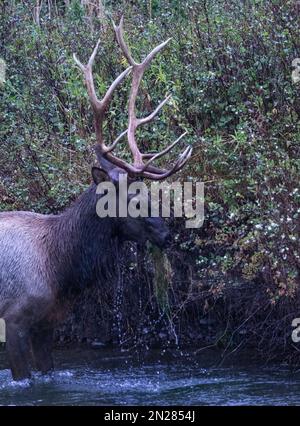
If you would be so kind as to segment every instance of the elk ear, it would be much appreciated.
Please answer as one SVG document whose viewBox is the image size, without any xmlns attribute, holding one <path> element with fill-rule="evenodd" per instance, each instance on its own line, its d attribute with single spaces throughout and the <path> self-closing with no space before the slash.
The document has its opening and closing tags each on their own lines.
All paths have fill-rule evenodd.
<svg viewBox="0 0 300 426">
<path fill-rule="evenodd" d="M 92 167 L 92 177 L 95 184 L 98 185 L 102 182 L 109 180 L 110 180 L 108 174 L 103 170 L 97 167 Z"/>
</svg>

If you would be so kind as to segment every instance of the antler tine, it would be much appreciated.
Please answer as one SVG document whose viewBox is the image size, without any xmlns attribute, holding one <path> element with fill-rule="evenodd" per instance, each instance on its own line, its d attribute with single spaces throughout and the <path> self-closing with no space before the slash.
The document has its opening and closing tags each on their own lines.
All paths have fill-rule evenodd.
<svg viewBox="0 0 300 426">
<path fill-rule="evenodd" d="M 148 123 L 153 120 L 160 110 L 167 102 L 171 97 L 171 95 L 168 95 L 158 106 L 149 116 L 139 119 L 138 120 L 138 125 L 144 124 Z M 120 140 L 123 137 L 127 134 L 128 130 L 127 128 L 126 130 L 121 133 L 111 145 L 109 148 L 109 151 L 112 151 Z M 142 154 L 142 158 L 148 158 L 148 157 L 152 158 L 154 154 Z M 170 150 L 173 146 L 173 143 L 170 148 Z"/>
<path fill-rule="evenodd" d="M 157 180 L 162 180 L 176 173 L 181 170 L 190 158 L 192 153 L 192 147 L 188 146 L 185 150 L 180 156 L 173 167 L 168 171 L 164 172 L 166 173 L 159 174 L 147 172 L 147 171 L 143 172 L 142 176 L 149 179 L 159 181 Z"/>
<path fill-rule="evenodd" d="M 93 65 L 100 43 L 100 39 L 99 39 L 86 65 L 82 64 L 77 57 L 75 53 L 73 55 L 74 60 L 77 65 L 81 70 L 83 74 L 89 97 L 91 105 L 93 109 L 94 113 L 94 123 L 96 134 L 97 143 L 98 143 L 103 153 L 111 151 L 111 149 L 106 146 L 103 140 L 103 123 L 104 115 L 109 105 L 114 92 L 118 85 L 123 81 L 126 76 L 131 70 L 132 66 L 129 67 L 118 76 L 110 86 L 102 100 L 99 100 L 97 96 L 94 84 L 94 80 L 92 70 Z"/>
<path fill-rule="evenodd" d="M 92 68 L 97 52 L 100 45 L 100 39 L 98 39 L 98 41 L 90 57 L 88 62 L 88 66 L 90 66 Z"/>
<path fill-rule="evenodd" d="M 73 58 L 78 67 L 80 68 L 83 73 L 85 69 L 85 67 L 78 59 L 75 53 L 73 53 Z"/>
<path fill-rule="evenodd" d="M 96 111 L 100 110 L 100 102 L 96 94 L 92 72 L 92 68 L 94 60 L 100 44 L 100 39 L 99 39 L 91 55 L 87 64 L 85 65 L 80 62 L 75 53 L 73 53 L 73 56 L 74 60 L 78 66 L 81 70 L 84 76 L 91 104 L 95 112 Z"/>
<path fill-rule="evenodd" d="M 189 159 L 191 157 L 192 153 L 193 150 L 191 146 L 188 146 L 184 151 L 179 157 L 175 165 L 175 172 L 179 171 L 185 164 Z"/>
<path fill-rule="evenodd" d="M 127 129 L 121 133 L 115 140 L 108 148 L 108 149 L 107 153 L 108 152 L 114 151 L 113 150 L 121 139 L 126 135 L 128 130 Z"/>
<path fill-rule="evenodd" d="M 172 96 L 173 95 L 168 95 L 157 107 L 151 114 L 146 117 L 138 119 L 138 120 L 137 124 L 140 125 L 148 123 L 153 120 L 158 113 L 162 108 L 170 99 Z"/>
<path fill-rule="evenodd" d="M 83 72 L 84 72 L 87 66 L 91 67 L 92 68 L 93 63 L 99 47 L 100 43 L 100 39 L 99 39 L 90 57 L 87 65 L 84 65 L 80 62 L 75 53 L 73 53 L 73 57 L 76 63 Z"/>
<path fill-rule="evenodd" d="M 177 138 L 174 142 L 162 151 L 156 154 L 154 154 L 144 166 L 142 170 L 143 171 L 147 170 L 148 166 L 153 162 L 167 153 L 176 145 L 180 142 L 183 137 L 188 133 L 186 132 L 185 132 Z"/>
<path fill-rule="evenodd" d="M 158 53 L 172 40 L 172 36 L 165 41 L 163 42 L 159 45 L 154 48 L 148 55 L 145 59 L 142 64 L 143 64 L 144 68 L 147 68 L 153 59 L 156 55 Z"/>
<path fill-rule="evenodd" d="M 117 87 L 124 79 L 130 72 L 132 70 L 132 66 L 130 66 L 125 70 L 116 78 L 107 91 L 103 99 L 102 100 L 103 108 L 107 109 L 108 106 L 110 102 L 114 92 Z"/>
<path fill-rule="evenodd" d="M 124 39 L 124 31 L 123 27 L 124 17 L 122 16 L 120 20 L 119 25 L 116 25 L 114 21 L 112 21 L 114 30 L 115 32 L 118 43 L 122 50 L 124 55 L 129 63 L 129 64 L 133 66 L 137 65 L 137 64 L 134 60 L 126 43 Z"/>
</svg>

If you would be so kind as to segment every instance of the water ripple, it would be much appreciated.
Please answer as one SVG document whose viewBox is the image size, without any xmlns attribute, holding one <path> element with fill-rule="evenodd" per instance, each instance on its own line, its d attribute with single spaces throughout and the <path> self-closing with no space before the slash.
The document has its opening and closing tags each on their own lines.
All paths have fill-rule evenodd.
<svg viewBox="0 0 300 426">
<path fill-rule="evenodd" d="M 12 381 L 10 371 L 0 369 L 0 405 L 137 405 L 289 405 L 300 405 L 300 385 L 299 376 L 292 376 L 284 368 L 264 369 L 237 366 L 217 368 L 206 367 L 204 362 L 192 362 L 185 360 L 170 362 L 150 362 L 145 364 L 132 362 L 132 357 L 116 356 L 114 354 L 102 356 L 101 351 L 85 352 L 76 353 L 68 352 L 58 353 L 56 357 L 56 371 L 48 375 L 34 374 L 31 380 L 26 380 L 19 382 Z"/>
</svg>

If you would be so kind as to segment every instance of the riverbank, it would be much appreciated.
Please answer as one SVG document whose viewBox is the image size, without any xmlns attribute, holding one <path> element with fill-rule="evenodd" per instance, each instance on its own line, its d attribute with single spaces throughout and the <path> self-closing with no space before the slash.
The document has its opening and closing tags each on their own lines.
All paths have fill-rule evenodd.
<svg viewBox="0 0 300 426">
<path fill-rule="evenodd" d="M 274 303 L 270 298 L 265 282 L 242 280 L 229 275 L 220 282 L 221 271 L 218 276 L 209 278 L 204 286 L 197 278 L 198 269 L 196 260 L 198 253 L 191 254 L 174 247 L 168 253 L 168 263 L 165 267 L 165 275 L 157 274 L 168 278 L 167 283 L 163 282 L 158 296 L 157 291 L 155 264 L 149 253 L 144 251 L 140 253 L 131 246 L 131 259 L 127 256 L 128 246 L 125 250 L 118 271 L 119 280 L 114 280 L 106 286 L 87 288 L 68 319 L 56 332 L 56 342 L 59 347 L 76 344 L 97 348 L 105 347 L 140 352 L 157 349 L 168 352 L 192 349 L 197 353 L 210 349 L 219 351 L 224 359 L 234 359 L 247 352 L 249 358 L 257 361 L 262 365 L 273 362 L 286 363 L 297 368 L 300 363 L 299 351 L 300 345 L 292 340 L 292 321 L 300 316 L 300 299 L 296 297 L 292 298 L 281 298 Z"/>
</svg>

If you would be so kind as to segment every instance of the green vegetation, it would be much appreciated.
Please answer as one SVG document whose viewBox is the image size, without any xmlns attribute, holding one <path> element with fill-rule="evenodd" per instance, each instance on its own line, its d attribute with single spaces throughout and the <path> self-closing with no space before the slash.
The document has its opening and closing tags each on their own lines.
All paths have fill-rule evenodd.
<svg viewBox="0 0 300 426">
<path fill-rule="evenodd" d="M 100 35 L 101 44 L 94 69 L 99 92 L 103 93 L 108 85 L 127 65 L 115 43 L 110 17 L 117 20 L 124 11 L 126 37 L 135 56 L 140 57 L 160 42 L 171 36 L 173 40 L 145 75 L 139 101 L 139 113 L 148 114 L 167 93 L 172 93 L 173 99 L 155 122 L 140 131 L 139 137 L 141 149 L 156 149 L 174 139 L 183 129 L 188 131 L 187 142 L 195 147 L 192 159 L 180 177 L 205 181 L 206 220 L 203 228 L 191 231 L 175 220 L 176 247 L 169 256 L 173 271 L 169 297 L 161 291 L 166 285 L 155 287 L 160 293 L 158 303 L 152 302 L 153 291 L 141 291 L 133 297 L 133 285 L 125 290 L 124 300 L 130 299 L 130 307 L 123 307 L 123 332 L 136 343 L 145 337 L 143 324 L 162 315 L 160 305 L 168 303 L 167 324 L 171 316 L 182 342 L 213 341 L 225 347 L 240 343 L 238 337 L 251 335 L 247 341 L 256 344 L 255 335 L 260 334 L 262 352 L 271 338 L 277 349 L 288 346 L 291 320 L 300 315 L 299 298 L 300 150 L 299 145 L 300 85 L 292 80 L 292 61 L 300 55 L 299 2 L 292 0 L 233 0 L 191 0 L 113 1 L 93 2 L 99 6 L 91 7 L 92 2 L 75 0 L 43 2 L 38 18 L 35 8 L 37 1 L 2 1 L 0 21 L 1 42 L 0 57 L 6 61 L 6 81 L 0 87 L 1 102 L 0 125 L 0 210 L 23 209 L 49 213 L 59 211 L 87 186 L 94 139 L 91 113 L 81 75 L 71 58 L 74 51 L 82 61 L 87 59 Z M 126 127 L 127 114 L 128 83 L 124 83 L 115 97 L 107 118 L 105 131 L 109 142 Z M 206 329 L 207 339 L 196 334 L 199 326 L 209 315 L 220 325 L 213 331 Z M 263 337 L 254 320 L 271 328 Z M 136 276 L 137 266 L 127 267 L 127 280 Z M 153 279 L 151 261 L 145 255 L 145 268 Z M 124 141 L 119 148 L 121 155 L 129 157 Z M 272 328 L 270 314 L 274 311 L 277 332 Z"/>
</svg>

